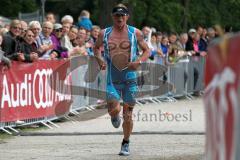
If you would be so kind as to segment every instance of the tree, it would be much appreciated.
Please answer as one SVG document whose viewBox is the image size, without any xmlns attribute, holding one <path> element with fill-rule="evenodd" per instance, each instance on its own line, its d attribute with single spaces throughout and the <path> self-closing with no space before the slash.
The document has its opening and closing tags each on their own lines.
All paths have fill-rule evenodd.
<svg viewBox="0 0 240 160">
<path fill-rule="evenodd" d="M 184 31 L 187 31 L 188 27 L 188 23 L 189 11 L 189 4 L 190 0 L 182 0 L 182 5 L 184 9 L 183 14 L 183 19 L 182 26 Z"/>
<path fill-rule="evenodd" d="M 50 11 L 56 13 L 61 17 L 67 14 L 72 15 L 76 22 L 82 9 L 90 10 L 92 23 L 105 27 L 111 25 L 111 13 L 112 7 L 118 3 L 125 3 L 129 9 L 130 15 L 129 24 L 134 25 L 141 29 L 145 25 L 152 26 L 159 30 L 168 32 L 172 31 L 181 32 L 186 32 L 191 27 L 195 27 L 200 24 L 209 27 L 219 23 L 222 27 L 229 26 L 238 31 L 240 27 L 240 22 L 236 20 L 240 19 L 240 0 L 200 0 L 202 1 L 196 0 L 81 0 L 83 1 L 75 0 L 46 0 L 46 12 Z M 11 17 L 16 17 L 20 11 L 23 12 L 33 12 L 40 8 L 41 5 L 40 0 L 1 0 L 0 15 Z"/>
<path fill-rule="evenodd" d="M 38 7 L 35 1 L 31 0 L 1 0 L 0 3 L 1 3 L 0 8 L 0 15 L 7 17 L 17 18 L 19 12 L 25 12 L 23 13 L 29 12 L 33 12 L 37 10 L 38 8 Z"/>
</svg>

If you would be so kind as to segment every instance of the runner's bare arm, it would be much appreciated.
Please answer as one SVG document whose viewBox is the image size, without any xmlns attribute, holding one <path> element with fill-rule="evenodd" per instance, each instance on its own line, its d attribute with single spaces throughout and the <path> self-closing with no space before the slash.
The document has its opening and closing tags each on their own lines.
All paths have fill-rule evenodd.
<svg viewBox="0 0 240 160">
<path fill-rule="evenodd" d="M 150 50 L 146 42 L 145 42 L 141 31 L 137 29 L 136 31 L 137 41 L 139 46 L 142 50 L 143 52 L 141 56 L 134 62 L 130 62 L 127 68 L 130 70 L 137 70 L 141 63 L 147 60 L 150 55 Z"/>
<path fill-rule="evenodd" d="M 142 50 L 143 52 L 142 54 L 137 61 L 137 62 L 141 62 L 145 61 L 149 58 L 150 54 L 150 50 L 147 44 L 144 40 L 142 32 L 140 30 L 136 29 L 136 31 L 137 41 L 139 46 Z"/>
</svg>

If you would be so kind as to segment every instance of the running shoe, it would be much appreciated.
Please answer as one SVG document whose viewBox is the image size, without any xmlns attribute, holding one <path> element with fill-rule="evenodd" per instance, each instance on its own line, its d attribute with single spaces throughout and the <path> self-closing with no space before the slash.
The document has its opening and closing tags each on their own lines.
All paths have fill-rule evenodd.
<svg viewBox="0 0 240 160">
<path fill-rule="evenodd" d="M 121 151 L 119 153 L 120 156 L 129 156 L 130 155 L 129 144 L 130 143 L 126 143 L 121 146 Z"/>
<path fill-rule="evenodd" d="M 115 117 L 111 117 L 111 120 L 112 124 L 115 128 L 119 128 L 120 124 L 121 124 L 121 120 L 119 115 Z"/>
</svg>

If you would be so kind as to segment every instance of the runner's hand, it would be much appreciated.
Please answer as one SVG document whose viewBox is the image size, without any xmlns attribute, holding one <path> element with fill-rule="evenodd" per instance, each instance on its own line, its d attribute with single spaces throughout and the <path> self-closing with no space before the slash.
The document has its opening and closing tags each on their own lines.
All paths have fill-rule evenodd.
<svg viewBox="0 0 240 160">
<path fill-rule="evenodd" d="M 139 61 L 135 62 L 131 62 L 129 63 L 127 68 L 129 69 L 127 70 L 135 70 L 133 71 L 137 70 L 141 63 L 142 62 L 137 62 Z"/>
<path fill-rule="evenodd" d="M 105 70 L 106 68 L 106 63 L 100 58 L 96 56 L 95 57 L 99 65 L 100 69 L 101 70 Z"/>
</svg>

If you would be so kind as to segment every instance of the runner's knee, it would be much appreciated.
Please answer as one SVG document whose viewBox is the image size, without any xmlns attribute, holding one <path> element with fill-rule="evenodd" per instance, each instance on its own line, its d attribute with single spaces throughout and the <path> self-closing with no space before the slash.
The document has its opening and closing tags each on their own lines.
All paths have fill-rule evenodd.
<svg viewBox="0 0 240 160">
<path fill-rule="evenodd" d="M 110 116 L 114 116 L 118 114 L 121 110 L 119 102 L 111 101 L 112 102 L 108 102 L 107 104 L 108 110 L 108 114 L 109 112 Z"/>
<path fill-rule="evenodd" d="M 123 115 L 124 121 L 132 121 L 132 117 L 133 107 L 131 106 L 124 105 L 123 111 Z"/>
</svg>

